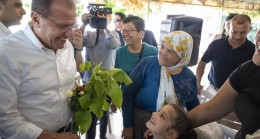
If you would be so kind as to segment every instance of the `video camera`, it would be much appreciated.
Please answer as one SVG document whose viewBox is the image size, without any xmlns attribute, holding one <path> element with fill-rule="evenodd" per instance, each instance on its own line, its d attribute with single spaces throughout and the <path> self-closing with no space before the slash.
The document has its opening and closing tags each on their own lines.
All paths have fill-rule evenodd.
<svg viewBox="0 0 260 139">
<path fill-rule="evenodd" d="M 90 2 L 88 8 L 90 12 L 90 13 L 94 16 L 90 18 L 89 23 L 92 28 L 101 29 L 106 29 L 107 27 L 107 18 L 99 17 L 97 16 L 99 15 L 103 15 L 112 14 L 112 8 L 101 8 L 101 6 L 105 7 L 105 4 L 91 3 Z"/>
</svg>

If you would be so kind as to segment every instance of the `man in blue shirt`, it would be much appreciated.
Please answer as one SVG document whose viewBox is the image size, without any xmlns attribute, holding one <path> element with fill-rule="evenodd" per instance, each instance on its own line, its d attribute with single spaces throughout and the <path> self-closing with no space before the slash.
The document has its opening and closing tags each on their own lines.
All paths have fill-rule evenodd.
<svg viewBox="0 0 260 139">
<path fill-rule="evenodd" d="M 251 26 L 251 20 L 249 16 L 241 14 L 234 17 L 231 22 L 230 27 L 229 36 L 216 40 L 211 43 L 201 59 L 198 65 L 196 73 L 197 79 L 198 92 L 200 92 L 202 88 L 201 83 L 202 75 L 203 77 L 205 67 L 207 63 L 211 62 L 211 66 L 210 71 L 208 77 L 210 84 L 208 89 L 214 94 L 223 84 L 229 76 L 233 70 L 235 70 L 238 66 L 247 61 L 251 59 L 254 53 L 255 49 L 255 45 L 247 39 L 247 34 L 249 33 Z"/>
</svg>

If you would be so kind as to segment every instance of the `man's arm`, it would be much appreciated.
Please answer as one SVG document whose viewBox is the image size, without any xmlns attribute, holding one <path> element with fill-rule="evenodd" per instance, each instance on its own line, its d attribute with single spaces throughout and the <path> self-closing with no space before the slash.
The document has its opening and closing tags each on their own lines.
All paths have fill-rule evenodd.
<svg viewBox="0 0 260 139">
<path fill-rule="evenodd" d="M 234 110 L 234 106 L 235 102 L 236 99 L 239 94 L 231 85 L 228 79 L 219 90 L 215 97 L 214 97 L 210 100 L 207 102 L 200 105 L 196 107 L 187 113 L 193 122 L 193 126 L 196 127 L 203 125 L 207 123 L 212 122 L 218 120 L 222 118 Z"/>
<path fill-rule="evenodd" d="M 43 130 L 43 131 L 39 136 L 37 139 L 80 139 L 80 137 L 78 135 L 70 133 L 71 132 L 58 133 L 51 131 Z"/>
<path fill-rule="evenodd" d="M 111 31 L 107 29 L 106 28 L 107 38 L 107 43 L 109 47 L 109 48 L 114 49 L 118 48 L 118 46 L 119 48 L 121 44 L 120 43 L 120 39 L 118 34 L 115 30 Z"/>
<path fill-rule="evenodd" d="M 201 84 L 201 80 L 203 76 L 205 68 L 205 67 L 207 63 L 206 63 L 203 61 L 201 59 L 197 67 L 196 72 L 197 84 L 198 94 L 200 94 L 200 93 L 203 88 L 203 86 Z"/>
<path fill-rule="evenodd" d="M 77 71 L 81 70 L 79 69 L 79 65 L 84 62 L 83 61 L 82 53 L 81 53 L 83 49 L 83 34 L 81 30 L 80 29 L 76 29 L 78 30 L 74 31 L 73 37 L 74 38 L 70 39 L 70 41 L 72 44 L 74 48 L 74 56 L 76 63 L 77 67 Z"/>
</svg>

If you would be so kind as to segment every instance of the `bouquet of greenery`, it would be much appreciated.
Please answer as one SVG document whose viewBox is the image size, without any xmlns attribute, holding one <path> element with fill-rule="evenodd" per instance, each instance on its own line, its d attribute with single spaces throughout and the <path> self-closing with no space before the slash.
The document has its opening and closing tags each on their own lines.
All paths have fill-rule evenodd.
<svg viewBox="0 0 260 139">
<path fill-rule="evenodd" d="M 108 101 L 110 99 L 114 105 L 118 108 L 120 108 L 123 100 L 122 96 L 122 92 L 119 83 L 124 83 L 124 85 L 129 85 L 132 81 L 122 69 L 112 68 L 108 71 L 101 68 L 101 63 L 93 68 L 91 77 L 88 81 L 82 85 L 77 81 L 75 82 L 75 86 L 73 90 L 67 92 L 68 98 L 69 96 L 69 101 L 68 105 L 72 112 L 73 121 L 72 128 L 73 132 L 76 133 L 81 132 L 79 133 L 84 134 L 89 128 L 91 124 L 92 120 L 91 112 L 97 116 L 99 120 L 102 116 L 104 111 L 108 111 L 110 105 Z M 89 70 L 92 66 L 90 62 L 80 64 L 80 68 L 81 72 Z"/>
</svg>

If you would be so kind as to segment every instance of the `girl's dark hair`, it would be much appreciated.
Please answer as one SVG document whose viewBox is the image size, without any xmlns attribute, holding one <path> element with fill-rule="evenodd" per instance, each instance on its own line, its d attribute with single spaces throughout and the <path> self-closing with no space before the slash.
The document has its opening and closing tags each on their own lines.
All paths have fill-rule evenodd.
<svg viewBox="0 0 260 139">
<path fill-rule="evenodd" d="M 144 31 L 145 29 L 145 24 L 143 19 L 137 16 L 130 15 L 124 19 L 123 22 L 125 24 L 131 22 L 133 23 L 135 27 L 138 32 L 140 31 Z"/>
<path fill-rule="evenodd" d="M 174 118 L 171 119 L 172 125 L 169 129 L 175 129 L 178 133 L 179 134 L 178 139 L 196 139 L 197 137 L 195 131 L 193 129 L 193 125 L 191 120 L 183 109 L 176 104 L 169 104 L 174 108 L 176 115 L 175 114 Z"/>
</svg>

